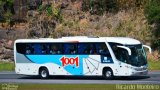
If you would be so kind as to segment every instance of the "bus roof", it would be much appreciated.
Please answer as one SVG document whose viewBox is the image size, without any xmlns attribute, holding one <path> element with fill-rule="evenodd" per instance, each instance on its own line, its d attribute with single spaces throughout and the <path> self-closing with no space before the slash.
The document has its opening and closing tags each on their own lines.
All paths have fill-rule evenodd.
<svg viewBox="0 0 160 90">
<path fill-rule="evenodd" d="M 127 37 L 108 37 L 106 38 L 107 42 L 111 42 L 118 43 L 126 45 L 127 43 L 127 45 L 130 44 L 141 44 L 141 42 L 135 39 Z"/>
<path fill-rule="evenodd" d="M 94 37 L 80 36 L 72 36 L 74 37 L 69 37 L 55 38 L 56 39 L 50 38 L 46 38 L 32 39 L 19 39 L 15 41 L 15 43 L 20 42 L 24 43 L 27 42 L 104 42 L 108 41 L 106 42 L 111 42 L 123 44 L 128 44 L 126 45 L 131 44 L 131 45 L 134 44 L 140 44 L 141 42 L 135 39 L 130 38 L 126 37 Z"/>
</svg>

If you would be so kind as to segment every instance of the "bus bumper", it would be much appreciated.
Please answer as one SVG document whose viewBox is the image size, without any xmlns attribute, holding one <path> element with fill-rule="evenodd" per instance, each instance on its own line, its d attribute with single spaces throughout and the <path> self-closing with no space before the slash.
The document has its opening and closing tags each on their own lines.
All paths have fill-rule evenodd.
<svg viewBox="0 0 160 90">
<path fill-rule="evenodd" d="M 148 70 L 143 70 L 145 71 L 131 71 L 131 76 L 143 76 L 148 74 Z"/>
</svg>

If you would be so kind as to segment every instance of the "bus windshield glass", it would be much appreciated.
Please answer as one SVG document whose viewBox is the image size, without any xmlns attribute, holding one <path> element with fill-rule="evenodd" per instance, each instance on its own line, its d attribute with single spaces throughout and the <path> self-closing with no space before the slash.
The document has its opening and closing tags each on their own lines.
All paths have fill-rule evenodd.
<svg viewBox="0 0 160 90">
<path fill-rule="evenodd" d="M 115 43 L 110 43 L 110 45 L 115 55 L 118 60 L 131 65 L 134 66 L 138 66 L 139 67 L 147 64 L 146 55 L 146 54 L 142 46 L 142 44 L 132 45 L 123 45 Z M 129 48 L 130 48 L 131 52 L 131 55 L 129 55 L 127 50 L 122 48 L 118 48 L 117 45 L 125 46 Z"/>
</svg>

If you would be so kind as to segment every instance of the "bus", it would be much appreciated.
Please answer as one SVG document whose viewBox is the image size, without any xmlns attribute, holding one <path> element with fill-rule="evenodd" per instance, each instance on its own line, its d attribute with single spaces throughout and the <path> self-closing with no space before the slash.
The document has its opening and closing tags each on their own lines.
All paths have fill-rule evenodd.
<svg viewBox="0 0 160 90">
<path fill-rule="evenodd" d="M 147 61 L 146 53 L 144 49 L 144 48 L 148 48 L 149 52 L 151 52 L 151 48 L 149 46 L 145 45 L 144 45 L 139 41 L 138 40 L 126 37 L 98 37 L 78 36 L 74 36 L 70 37 L 65 37 L 53 39 L 53 38 L 28 39 L 19 39 L 15 41 L 14 46 L 14 55 L 15 67 L 15 71 L 17 74 L 30 75 L 35 75 L 39 76 L 43 79 L 45 79 L 52 75 L 70 75 L 76 76 L 74 75 L 83 76 L 102 76 L 106 79 L 113 79 L 115 75 L 116 76 L 133 76 L 146 75 L 148 71 L 147 66 L 148 66 Z"/>
</svg>

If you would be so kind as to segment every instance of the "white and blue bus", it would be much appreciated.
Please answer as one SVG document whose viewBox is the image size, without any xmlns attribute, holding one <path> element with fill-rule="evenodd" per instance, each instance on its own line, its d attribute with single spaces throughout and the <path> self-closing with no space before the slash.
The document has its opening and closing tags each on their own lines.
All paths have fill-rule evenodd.
<svg viewBox="0 0 160 90">
<path fill-rule="evenodd" d="M 17 74 L 32 75 L 38 75 L 42 78 L 47 78 L 51 75 L 70 75 L 91 76 L 104 76 L 106 80 L 107 79 L 111 79 L 115 76 L 127 76 L 142 75 L 146 75 L 148 71 L 147 66 L 147 61 L 146 54 L 143 47 L 147 47 L 151 53 L 151 49 L 148 45 L 144 45 L 139 41 L 131 38 L 123 37 L 101 37 L 97 38 L 95 37 L 79 36 L 75 36 L 73 37 L 65 37 L 54 39 L 49 38 L 33 39 L 19 39 L 15 41 L 14 46 L 14 54 L 15 66 L 15 70 Z"/>
</svg>

